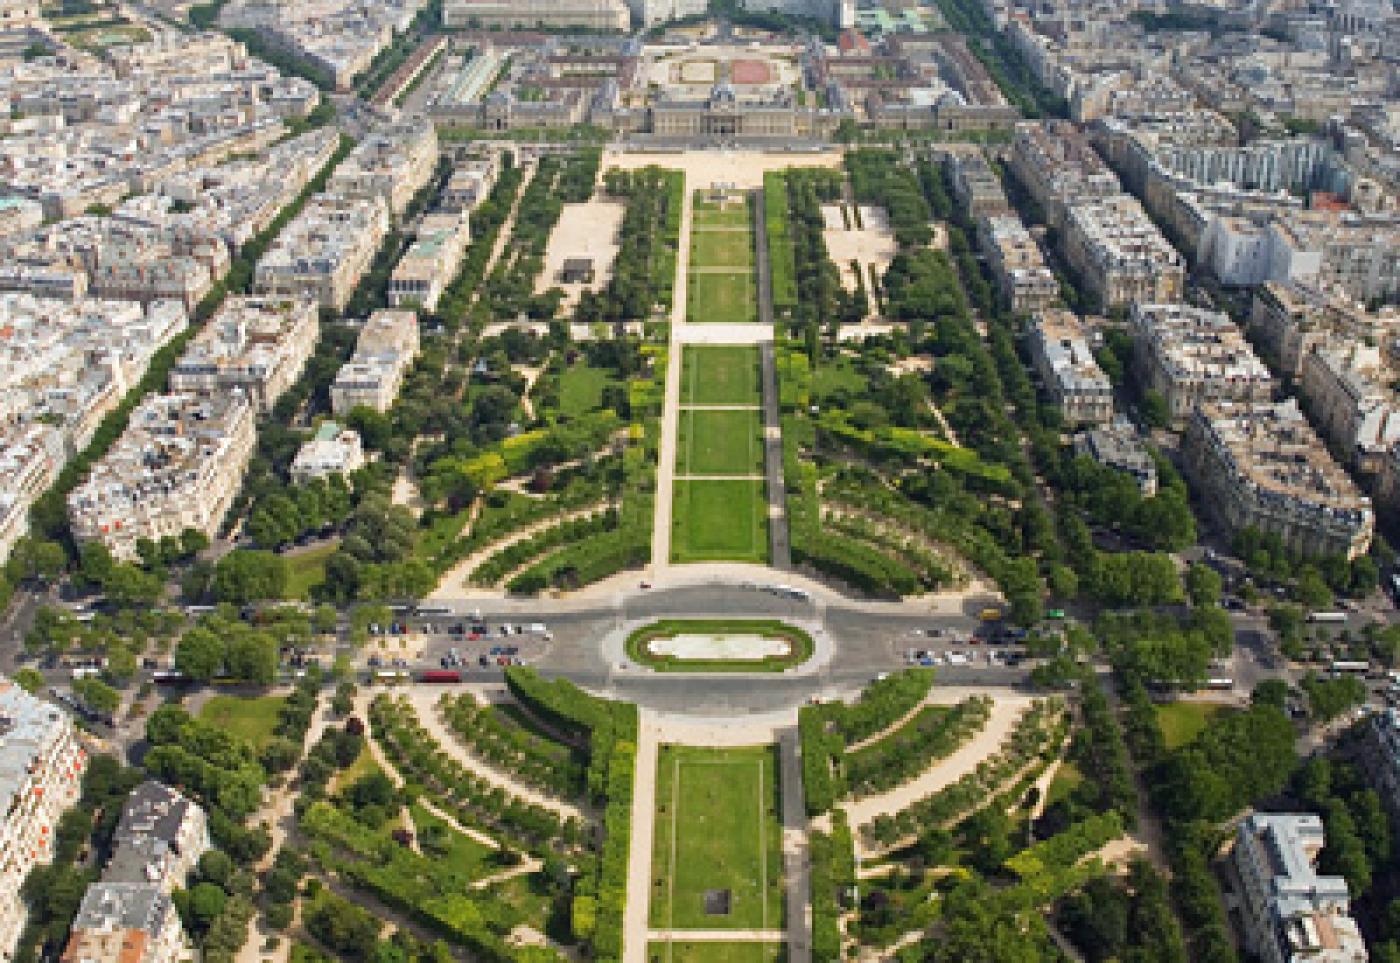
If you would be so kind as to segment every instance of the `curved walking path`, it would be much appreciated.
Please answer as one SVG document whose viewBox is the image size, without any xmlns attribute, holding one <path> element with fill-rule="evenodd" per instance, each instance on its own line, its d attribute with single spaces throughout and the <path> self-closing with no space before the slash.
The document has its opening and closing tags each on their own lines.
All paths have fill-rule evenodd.
<svg viewBox="0 0 1400 963">
<path fill-rule="evenodd" d="M 495 767 L 468 751 L 459 738 L 443 721 L 436 705 L 442 691 L 414 687 L 405 693 L 417 716 L 419 722 L 444 752 L 488 783 L 521 800 L 551 811 L 564 818 L 573 818 L 587 824 L 596 818 L 594 814 L 575 804 L 544 793 L 523 783 L 511 774 Z"/>
<path fill-rule="evenodd" d="M 880 816 L 895 814 L 974 771 L 986 759 L 995 754 L 1033 701 L 1032 697 L 1019 695 L 997 695 L 985 726 L 955 751 L 937 762 L 914 779 L 888 792 L 842 803 L 841 807 L 846 813 L 854 831 Z M 858 852 L 864 850 L 858 831 L 856 836 Z"/>
<path fill-rule="evenodd" d="M 366 688 L 356 695 L 355 713 L 365 726 L 365 744 L 374 762 L 396 786 L 402 786 L 407 782 L 395 765 L 387 757 L 374 735 L 370 718 L 370 704 L 378 693 Z M 420 796 L 418 801 L 429 812 L 465 836 L 492 849 L 500 849 L 499 841 L 479 830 L 464 826 L 453 816 L 440 808 L 431 800 Z"/>
<path fill-rule="evenodd" d="M 545 517 L 487 544 L 456 564 L 443 575 L 435 589 L 426 598 L 430 600 L 464 598 L 473 595 L 499 595 L 499 589 L 470 584 L 470 576 L 475 569 L 502 550 L 527 539 L 550 527 L 593 514 L 608 507 L 606 502 L 600 502 L 591 506 Z"/>
</svg>

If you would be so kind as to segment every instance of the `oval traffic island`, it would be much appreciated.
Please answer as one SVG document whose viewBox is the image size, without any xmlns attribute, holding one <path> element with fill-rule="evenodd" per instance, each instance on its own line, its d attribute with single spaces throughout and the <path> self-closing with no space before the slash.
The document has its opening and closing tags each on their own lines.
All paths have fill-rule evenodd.
<svg viewBox="0 0 1400 963">
<path fill-rule="evenodd" d="M 658 671 L 683 672 L 780 672 L 800 664 L 812 657 L 814 645 L 812 638 L 806 631 L 780 620 L 758 619 L 667 619 L 650 623 L 633 631 L 626 639 L 626 654 L 634 662 Z"/>
</svg>

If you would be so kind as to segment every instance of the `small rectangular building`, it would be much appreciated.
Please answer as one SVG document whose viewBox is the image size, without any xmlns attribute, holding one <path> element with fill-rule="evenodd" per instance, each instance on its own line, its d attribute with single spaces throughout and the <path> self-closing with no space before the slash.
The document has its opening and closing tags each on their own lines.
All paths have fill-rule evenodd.
<svg viewBox="0 0 1400 963">
<path fill-rule="evenodd" d="M 417 314 L 410 310 L 385 310 L 376 311 L 362 328 L 354 355 L 340 370 L 330 390 L 333 413 L 343 418 L 357 407 L 364 406 L 381 412 L 387 411 L 396 398 L 409 368 L 419 352 L 419 334 Z"/>
<path fill-rule="evenodd" d="M 1094 358 L 1077 317 L 1070 312 L 1062 310 L 1046 310 L 1036 315 L 1031 322 L 1027 344 L 1032 362 L 1050 399 L 1059 407 L 1066 422 L 1073 424 L 1104 424 L 1113 418 L 1113 399 L 1112 384 Z"/>
</svg>

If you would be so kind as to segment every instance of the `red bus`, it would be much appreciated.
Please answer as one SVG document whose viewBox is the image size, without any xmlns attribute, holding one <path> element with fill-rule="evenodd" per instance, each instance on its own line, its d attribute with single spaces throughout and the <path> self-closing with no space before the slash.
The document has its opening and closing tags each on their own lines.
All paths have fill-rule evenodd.
<svg viewBox="0 0 1400 963">
<path fill-rule="evenodd" d="M 461 672 L 450 670 L 429 670 L 421 673 L 419 677 L 419 681 L 425 683 L 457 683 L 461 681 Z"/>
</svg>

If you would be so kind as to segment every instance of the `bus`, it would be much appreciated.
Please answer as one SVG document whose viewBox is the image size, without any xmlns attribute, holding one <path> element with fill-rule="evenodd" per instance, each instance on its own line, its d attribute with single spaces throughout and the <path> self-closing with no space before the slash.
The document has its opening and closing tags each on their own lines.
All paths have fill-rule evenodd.
<svg viewBox="0 0 1400 963">
<path fill-rule="evenodd" d="M 1344 674 L 1364 674 L 1368 672 L 1370 668 L 1369 662 L 1363 661 L 1337 660 L 1331 663 L 1331 672 L 1334 676 Z"/>
<path fill-rule="evenodd" d="M 1234 688 L 1234 678 L 1221 676 L 1208 678 L 1205 686 L 1207 689 L 1220 690 L 1228 690 Z"/>
<path fill-rule="evenodd" d="M 383 684 L 393 684 L 406 683 L 410 681 L 411 677 L 409 672 L 401 670 L 382 669 L 376 670 L 373 674 L 373 679 L 376 683 Z"/>
<path fill-rule="evenodd" d="M 428 606 L 420 605 L 415 608 L 415 614 L 419 616 L 435 616 L 452 615 L 453 611 L 450 606 L 438 605 L 432 605 Z"/>
<path fill-rule="evenodd" d="M 979 620 L 986 622 L 994 622 L 999 621 L 1004 617 L 1002 612 L 999 608 L 989 607 L 981 610 L 979 614 Z"/>
<path fill-rule="evenodd" d="M 1347 613 L 1338 611 L 1319 611 L 1310 613 L 1307 617 L 1307 622 L 1315 624 L 1341 624 L 1347 622 Z"/>
</svg>

